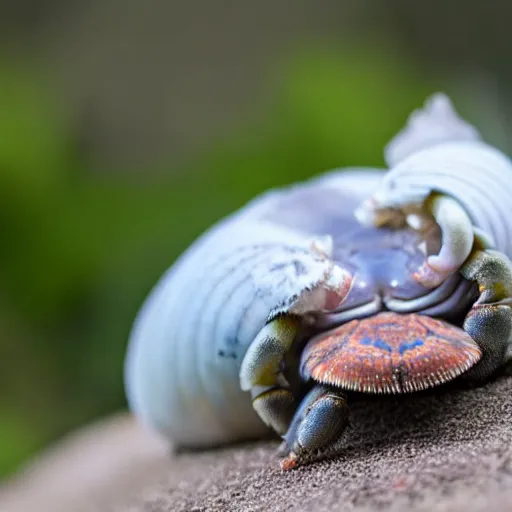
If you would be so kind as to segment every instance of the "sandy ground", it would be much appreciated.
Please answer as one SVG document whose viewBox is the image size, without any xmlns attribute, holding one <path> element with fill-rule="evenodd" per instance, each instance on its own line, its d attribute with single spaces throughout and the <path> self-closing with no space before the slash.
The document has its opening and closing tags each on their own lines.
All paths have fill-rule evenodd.
<svg viewBox="0 0 512 512">
<path fill-rule="evenodd" d="M 380 510 L 405 511 L 483 511 L 496 512 L 512 510 L 512 377 L 504 377 L 475 390 L 448 390 L 396 399 L 368 399 L 352 406 L 352 426 L 346 433 L 346 450 L 339 458 L 284 473 L 279 468 L 275 451 L 278 443 L 265 442 L 236 446 L 207 452 L 170 455 L 163 444 L 140 429 L 128 416 L 119 416 L 75 435 L 41 458 L 27 473 L 21 475 L 0 493 L 0 511 L 5 512 L 37 511 L 67 512 L 96 510 L 121 512 L 308 511 Z"/>
</svg>

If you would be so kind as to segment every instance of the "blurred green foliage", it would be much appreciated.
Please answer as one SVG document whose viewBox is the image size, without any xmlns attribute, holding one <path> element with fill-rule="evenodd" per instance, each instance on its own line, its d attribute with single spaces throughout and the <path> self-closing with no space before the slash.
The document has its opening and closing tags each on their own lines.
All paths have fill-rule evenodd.
<svg viewBox="0 0 512 512">
<path fill-rule="evenodd" d="M 196 236 L 212 223 L 267 188 L 307 178 L 335 167 L 354 165 L 383 165 L 382 147 L 401 126 L 411 109 L 419 106 L 430 91 L 411 66 L 391 52 L 362 50 L 344 55 L 309 50 L 279 69 L 273 107 L 263 123 L 240 130 L 227 140 L 220 141 L 184 168 L 162 174 L 161 169 L 145 168 L 125 176 L 90 168 L 79 150 L 56 100 L 38 80 L 6 65 L 0 66 L 0 227 L 2 237 L 0 257 L 0 475 L 9 473 L 25 458 L 65 432 L 96 417 L 125 406 L 122 382 L 123 357 L 131 325 L 140 304 L 159 276 Z"/>
</svg>

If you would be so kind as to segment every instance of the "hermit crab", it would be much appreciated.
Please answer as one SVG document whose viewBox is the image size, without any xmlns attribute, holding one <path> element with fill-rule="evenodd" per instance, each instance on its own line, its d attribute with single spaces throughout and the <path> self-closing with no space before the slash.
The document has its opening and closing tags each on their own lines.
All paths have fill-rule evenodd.
<svg viewBox="0 0 512 512">
<path fill-rule="evenodd" d="M 512 165 L 508 157 L 482 141 L 476 129 L 460 118 L 447 97 L 438 93 L 411 115 L 405 127 L 384 151 L 388 169 L 339 169 L 305 182 L 263 194 L 203 234 L 163 276 L 140 310 L 132 332 L 125 363 L 125 382 L 128 401 L 136 416 L 180 447 L 205 447 L 264 436 L 270 428 L 282 437 L 283 469 L 342 452 L 340 437 L 347 424 L 350 393 L 409 393 L 443 384 L 456 378 L 479 382 L 491 377 L 512 357 Z"/>
</svg>

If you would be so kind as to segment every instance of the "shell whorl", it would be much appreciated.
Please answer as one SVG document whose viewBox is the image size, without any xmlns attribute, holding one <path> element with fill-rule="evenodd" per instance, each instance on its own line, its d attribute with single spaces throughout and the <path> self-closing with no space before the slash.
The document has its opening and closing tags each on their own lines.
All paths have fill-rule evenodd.
<svg viewBox="0 0 512 512">
<path fill-rule="evenodd" d="M 452 142 L 439 145 L 420 151 L 409 157 L 388 172 L 382 183 L 382 191 L 380 197 L 385 196 L 385 200 L 378 203 L 389 205 L 399 204 L 403 198 L 408 196 L 416 200 L 425 200 L 431 192 L 440 192 L 455 198 L 467 211 L 474 225 L 491 237 L 494 247 L 512 257 L 512 166 L 510 160 L 499 151 L 483 143 L 477 142 Z"/>
<path fill-rule="evenodd" d="M 476 228 L 481 229 L 492 241 L 495 248 L 512 257 L 512 162 L 504 153 L 480 140 L 477 130 L 459 117 L 446 96 L 438 94 L 427 101 L 424 108 L 412 114 L 405 129 L 394 138 L 386 149 L 386 158 L 391 166 L 374 195 L 375 201 L 379 207 L 391 207 L 424 201 L 431 192 L 439 192 L 453 197 L 464 207 Z"/>
<path fill-rule="evenodd" d="M 422 149 L 442 143 L 454 141 L 477 141 L 481 139 L 480 135 L 476 128 L 460 117 L 455 110 L 450 99 L 444 93 L 435 93 L 425 101 L 423 108 L 416 110 L 410 115 L 404 128 L 389 142 L 384 151 L 387 165 L 391 168 L 398 164 L 407 157 Z"/>
</svg>

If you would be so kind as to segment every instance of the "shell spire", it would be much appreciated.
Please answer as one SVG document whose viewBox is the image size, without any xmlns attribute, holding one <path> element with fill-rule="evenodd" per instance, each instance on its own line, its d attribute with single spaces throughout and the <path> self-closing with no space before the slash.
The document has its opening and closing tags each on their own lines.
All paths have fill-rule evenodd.
<svg viewBox="0 0 512 512">
<path fill-rule="evenodd" d="M 436 93 L 427 99 L 423 108 L 415 111 L 410 115 L 406 125 L 392 140 L 385 149 L 385 159 L 388 166 L 393 167 L 410 155 L 422 149 L 441 143 L 451 141 L 475 141 L 480 140 L 480 135 L 476 128 L 461 118 L 457 113 L 450 99 L 444 93 Z"/>
<path fill-rule="evenodd" d="M 503 152 L 482 140 L 477 129 L 459 117 L 448 97 L 443 94 L 436 94 L 426 101 L 423 109 L 415 111 L 409 118 L 405 127 L 387 146 L 384 154 L 390 168 L 371 195 L 356 210 L 356 218 L 365 225 L 381 225 L 389 216 L 406 215 L 410 209 L 423 209 L 433 194 L 449 197 L 458 203 L 467 215 L 477 235 L 488 245 L 512 258 L 512 232 L 510 199 L 512 195 L 512 161 Z"/>
</svg>

